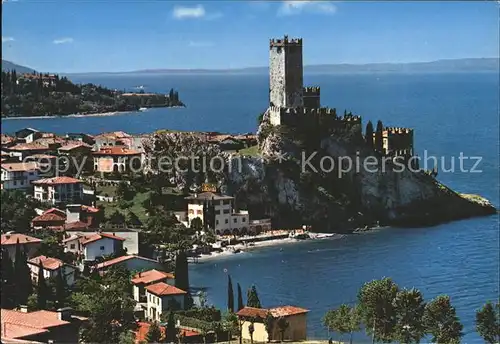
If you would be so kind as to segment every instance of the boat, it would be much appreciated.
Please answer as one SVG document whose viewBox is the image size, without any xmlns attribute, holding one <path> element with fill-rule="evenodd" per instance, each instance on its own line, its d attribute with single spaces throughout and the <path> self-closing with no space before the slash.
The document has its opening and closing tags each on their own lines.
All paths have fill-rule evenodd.
<svg viewBox="0 0 500 344">
<path fill-rule="evenodd" d="M 141 109 L 140 107 L 138 111 L 143 112 L 144 112 L 148 109 L 144 107 L 141 107 Z"/>
<path fill-rule="evenodd" d="M 306 232 L 300 233 L 291 232 L 289 235 L 290 240 L 291 239 L 302 240 L 310 239 L 310 235 Z"/>
</svg>

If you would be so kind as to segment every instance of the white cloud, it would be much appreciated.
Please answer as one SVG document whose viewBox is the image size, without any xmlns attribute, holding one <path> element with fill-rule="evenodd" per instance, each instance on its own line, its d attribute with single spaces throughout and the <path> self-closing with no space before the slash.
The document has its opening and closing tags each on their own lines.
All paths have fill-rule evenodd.
<svg viewBox="0 0 500 344">
<path fill-rule="evenodd" d="M 323 14 L 334 14 L 337 8 L 332 1 L 321 1 L 299 0 L 293 1 L 284 1 L 278 10 L 278 15 L 284 16 L 289 15 L 294 15 L 299 14 L 305 12 Z"/>
<path fill-rule="evenodd" d="M 211 20 L 218 19 L 224 15 L 220 12 L 210 12 L 210 13 L 206 11 L 203 5 L 198 5 L 190 7 L 179 6 L 175 6 L 171 15 L 176 19 L 182 20 L 183 19 L 200 19 Z"/>
<path fill-rule="evenodd" d="M 69 37 L 65 37 L 65 38 L 56 39 L 52 42 L 55 44 L 67 44 L 72 43 L 74 42 L 73 38 Z"/>
<path fill-rule="evenodd" d="M 16 40 L 12 37 L 8 37 L 2 36 L 2 43 L 7 42 L 11 42 Z"/>
<path fill-rule="evenodd" d="M 206 13 L 205 9 L 202 5 L 198 5 L 193 7 L 189 7 L 175 6 L 173 12 L 173 17 L 177 19 L 199 18 L 201 18 L 205 17 Z"/>
<path fill-rule="evenodd" d="M 188 45 L 189 47 L 193 47 L 197 48 L 202 47 L 211 47 L 215 44 L 213 42 L 203 41 L 190 41 Z"/>
</svg>

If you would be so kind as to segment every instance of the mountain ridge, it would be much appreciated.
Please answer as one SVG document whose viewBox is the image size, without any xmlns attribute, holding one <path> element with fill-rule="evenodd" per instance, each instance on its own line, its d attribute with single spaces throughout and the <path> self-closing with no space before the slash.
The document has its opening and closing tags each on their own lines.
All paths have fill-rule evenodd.
<svg viewBox="0 0 500 344">
<path fill-rule="evenodd" d="M 389 72 L 414 73 L 425 72 L 498 72 L 500 68 L 500 58 L 492 57 L 480 58 L 443 59 L 423 62 L 417 62 L 399 63 L 395 62 L 379 63 L 355 64 L 344 63 L 340 64 L 326 64 L 308 65 L 304 66 L 304 73 L 328 73 L 332 74 L 341 73 L 366 73 Z M 78 75 L 109 74 L 115 75 L 126 74 L 255 74 L 268 73 L 268 67 L 242 67 L 244 68 L 224 69 L 202 69 L 198 68 L 186 69 L 144 69 L 128 71 L 114 72 L 89 72 L 67 73 L 60 72 L 60 74 L 71 75 Z M 6 60 L 2 60 L 2 70 L 9 70 L 16 69 L 18 72 L 23 69 L 22 73 L 33 72 L 32 68 L 22 66 Z"/>
</svg>

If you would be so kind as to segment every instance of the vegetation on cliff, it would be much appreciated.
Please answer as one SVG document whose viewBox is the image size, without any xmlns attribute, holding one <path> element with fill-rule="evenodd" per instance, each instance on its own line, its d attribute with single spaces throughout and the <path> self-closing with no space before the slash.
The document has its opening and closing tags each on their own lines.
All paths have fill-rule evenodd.
<svg viewBox="0 0 500 344">
<path fill-rule="evenodd" d="M 134 94 L 109 89 L 93 84 L 75 84 L 65 77 L 61 77 L 58 75 L 40 74 L 35 73 L 18 75 L 16 71 L 2 72 L 1 79 L 1 117 L 32 116 L 42 116 L 82 114 L 122 111 L 134 111 L 142 107 L 162 107 L 185 106 L 180 100 L 177 92 L 171 89 L 169 94 L 147 94 L 143 92 Z"/>
</svg>

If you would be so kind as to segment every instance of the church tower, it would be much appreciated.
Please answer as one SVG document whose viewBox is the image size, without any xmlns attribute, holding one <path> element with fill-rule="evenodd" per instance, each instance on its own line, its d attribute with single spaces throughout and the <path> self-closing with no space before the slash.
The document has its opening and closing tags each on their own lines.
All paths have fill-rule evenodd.
<svg viewBox="0 0 500 344">
<path fill-rule="evenodd" d="M 303 72 L 302 49 L 302 39 L 290 39 L 285 35 L 283 39 L 270 39 L 270 93 L 269 100 L 271 106 L 294 108 L 299 107 L 303 107 Z"/>
</svg>

